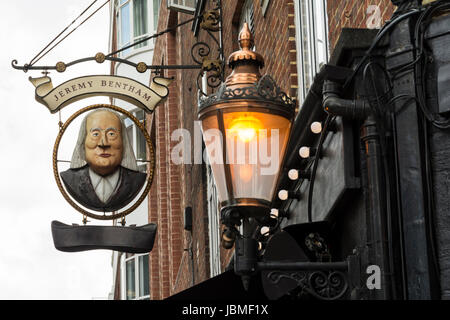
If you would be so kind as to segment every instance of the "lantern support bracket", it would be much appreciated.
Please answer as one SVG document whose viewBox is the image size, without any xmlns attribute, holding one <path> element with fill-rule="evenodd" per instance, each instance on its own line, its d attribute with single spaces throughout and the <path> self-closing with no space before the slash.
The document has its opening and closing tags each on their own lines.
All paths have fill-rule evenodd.
<svg viewBox="0 0 450 320">
<path fill-rule="evenodd" d="M 302 293 L 306 293 L 320 300 L 338 300 L 345 296 L 351 288 L 353 295 L 360 286 L 361 276 L 360 271 L 359 254 L 356 253 L 348 257 L 346 261 L 330 262 L 281 261 L 257 261 L 257 240 L 246 237 L 236 238 L 234 269 L 236 274 L 242 277 L 244 288 L 248 290 L 250 278 L 260 271 L 269 271 L 266 276 L 270 282 L 276 285 L 284 278 L 294 280 L 297 284 Z"/>
</svg>

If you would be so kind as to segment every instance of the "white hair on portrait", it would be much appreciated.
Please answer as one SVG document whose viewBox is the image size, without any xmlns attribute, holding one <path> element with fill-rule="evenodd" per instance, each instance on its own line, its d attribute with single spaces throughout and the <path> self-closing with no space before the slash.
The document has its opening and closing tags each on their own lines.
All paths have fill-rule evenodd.
<svg viewBox="0 0 450 320">
<path fill-rule="evenodd" d="M 73 169 L 79 168 L 85 166 L 87 163 L 85 159 L 85 140 L 87 135 L 86 128 L 87 118 L 94 113 L 102 111 L 106 111 L 112 113 L 118 117 L 120 121 L 121 125 L 121 132 L 123 144 L 123 155 L 121 163 L 121 166 L 131 170 L 138 171 L 136 160 L 127 132 L 125 124 L 123 120 L 118 113 L 114 112 L 107 108 L 99 108 L 87 114 L 81 123 L 77 142 L 72 156 L 70 168 Z"/>
</svg>

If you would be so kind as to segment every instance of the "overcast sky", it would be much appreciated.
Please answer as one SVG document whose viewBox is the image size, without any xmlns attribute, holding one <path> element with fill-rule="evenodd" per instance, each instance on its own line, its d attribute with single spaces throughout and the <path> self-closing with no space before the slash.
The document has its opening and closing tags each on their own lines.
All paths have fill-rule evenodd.
<svg viewBox="0 0 450 320">
<path fill-rule="evenodd" d="M 98 250 L 75 253 L 58 252 L 54 247 L 51 232 L 51 220 L 57 220 L 68 224 L 75 223 L 81 224 L 82 216 L 67 203 L 58 190 L 52 171 L 52 150 L 58 131 L 58 114 L 50 114 L 47 108 L 35 100 L 34 87 L 27 78 L 41 76 L 39 71 L 22 72 L 11 67 L 11 61 L 16 58 L 21 66 L 25 64 L 92 2 L 92 0 L 42 0 L 38 1 L 17 0 L 3 2 L 0 14 L 0 38 L 3 46 L 0 55 L 0 104 L 1 108 L 0 127 L 0 165 L 1 169 L 0 186 L 0 299 L 87 299 L 107 297 L 112 285 L 111 251 Z M 69 62 L 76 59 L 93 56 L 98 52 L 108 53 L 109 6 L 107 5 L 96 14 L 36 65 L 53 65 L 59 61 Z M 50 72 L 54 86 L 72 78 L 84 75 L 109 73 L 109 63 L 88 62 L 70 67 L 65 73 Z M 80 108 L 92 104 L 109 102 L 106 98 L 99 97 L 80 101 L 62 110 L 63 121 Z M 95 6 L 103 4 L 106 0 L 98 0 Z M 105 224 L 98 221 L 93 221 L 89 224 Z"/>
</svg>

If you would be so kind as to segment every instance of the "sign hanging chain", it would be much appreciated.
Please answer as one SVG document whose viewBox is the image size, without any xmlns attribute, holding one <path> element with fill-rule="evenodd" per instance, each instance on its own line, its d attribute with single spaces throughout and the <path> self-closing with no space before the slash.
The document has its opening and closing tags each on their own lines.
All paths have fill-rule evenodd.
<svg viewBox="0 0 450 320">
<path fill-rule="evenodd" d="M 60 130 L 62 130 L 64 123 L 62 122 L 61 111 L 60 109 L 58 113 L 59 115 L 59 120 L 58 125 Z"/>
<path fill-rule="evenodd" d="M 102 8 L 108 3 L 111 1 L 109 0 L 108 0 L 102 5 L 98 8 L 90 15 L 84 20 L 76 27 L 59 41 L 57 43 L 44 53 L 43 52 L 62 35 L 71 26 L 95 4 L 98 0 L 94 0 L 85 10 L 65 28 L 51 41 L 32 59 L 28 65 L 28 66 L 32 66 L 33 65 L 46 55 L 64 40 L 71 34 L 79 27 L 82 25 Z"/>
</svg>

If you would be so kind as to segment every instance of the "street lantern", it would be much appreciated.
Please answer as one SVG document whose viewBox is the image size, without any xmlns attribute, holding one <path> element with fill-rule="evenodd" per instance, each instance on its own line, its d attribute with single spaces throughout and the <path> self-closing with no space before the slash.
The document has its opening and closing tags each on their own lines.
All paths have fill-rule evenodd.
<svg viewBox="0 0 450 320">
<path fill-rule="evenodd" d="M 261 55 L 251 50 L 254 44 L 253 37 L 246 22 L 239 35 L 240 50 L 231 54 L 228 60 L 228 64 L 232 69 L 232 73 L 213 95 L 200 99 L 198 116 L 201 121 L 203 135 L 209 160 L 217 188 L 222 212 L 237 212 L 240 218 L 269 216 L 279 172 L 286 149 L 294 116 L 295 102 L 277 87 L 273 79 L 268 75 L 262 76 L 258 70 L 264 66 L 264 60 Z"/>
</svg>

